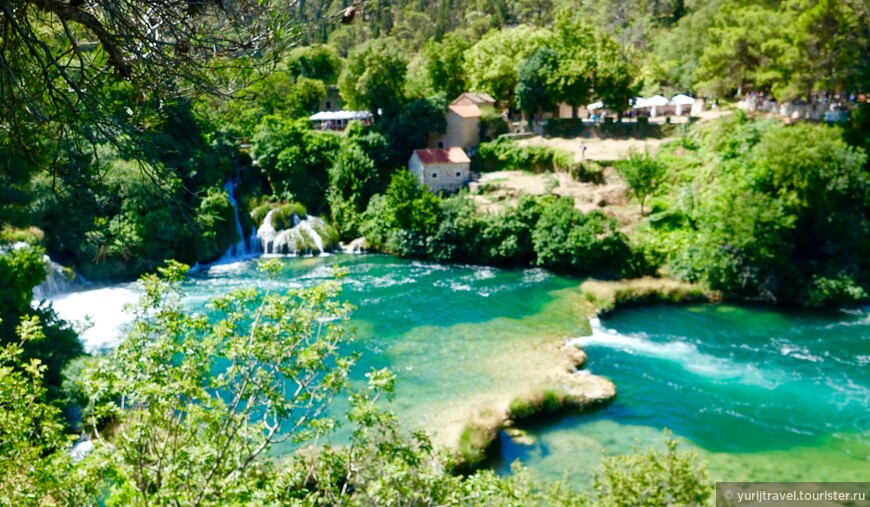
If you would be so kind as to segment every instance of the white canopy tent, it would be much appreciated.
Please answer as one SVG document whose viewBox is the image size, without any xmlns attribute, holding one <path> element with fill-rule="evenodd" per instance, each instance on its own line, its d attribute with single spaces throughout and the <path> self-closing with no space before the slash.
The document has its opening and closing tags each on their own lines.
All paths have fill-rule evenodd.
<svg viewBox="0 0 870 507">
<path fill-rule="evenodd" d="M 598 109 L 603 108 L 603 102 L 601 101 L 597 101 L 587 105 L 586 108 L 589 110 L 594 110 Z"/>
<path fill-rule="evenodd" d="M 649 107 L 651 106 L 647 103 L 647 99 L 645 99 L 641 97 L 637 97 L 633 99 L 632 104 L 632 108 L 637 109 Z"/>
<path fill-rule="evenodd" d="M 654 95 L 646 100 L 647 105 L 653 107 L 662 107 L 668 105 L 669 102 L 667 98 L 661 95 Z"/>
<path fill-rule="evenodd" d="M 682 114 L 682 106 L 689 105 L 694 105 L 695 99 L 689 96 L 682 94 L 678 94 L 671 99 L 670 103 L 676 106 L 675 114 L 678 116 Z"/>
<path fill-rule="evenodd" d="M 337 121 L 357 119 L 368 119 L 372 117 L 371 113 L 367 111 L 347 111 L 343 110 L 341 111 L 321 111 L 309 117 L 309 121 Z"/>
</svg>

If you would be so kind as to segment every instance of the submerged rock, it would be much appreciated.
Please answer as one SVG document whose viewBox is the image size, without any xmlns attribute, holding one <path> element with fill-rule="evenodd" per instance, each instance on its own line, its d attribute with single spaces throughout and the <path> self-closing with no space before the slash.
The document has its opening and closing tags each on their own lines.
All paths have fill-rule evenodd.
<svg viewBox="0 0 870 507">
<path fill-rule="evenodd" d="M 506 428 L 505 433 L 515 444 L 519 445 L 528 446 L 528 447 L 533 446 L 537 443 L 537 439 L 532 435 L 526 431 L 516 428 Z"/>
</svg>

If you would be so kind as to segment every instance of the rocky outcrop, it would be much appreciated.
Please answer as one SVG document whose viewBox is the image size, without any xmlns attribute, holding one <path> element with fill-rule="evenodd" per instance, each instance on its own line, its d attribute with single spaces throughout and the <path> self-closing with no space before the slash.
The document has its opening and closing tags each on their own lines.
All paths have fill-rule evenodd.
<svg viewBox="0 0 870 507">
<path fill-rule="evenodd" d="M 578 369 L 586 362 L 586 355 L 581 349 L 569 344 L 560 344 L 559 349 L 564 362 L 553 370 L 551 375 L 537 386 L 528 388 L 506 403 L 495 403 L 477 410 L 470 415 L 455 447 L 459 471 L 471 471 L 484 461 L 495 442 L 500 431 L 510 429 L 518 422 L 553 413 L 584 411 L 606 404 L 616 397 L 616 387 L 609 379 Z"/>
</svg>

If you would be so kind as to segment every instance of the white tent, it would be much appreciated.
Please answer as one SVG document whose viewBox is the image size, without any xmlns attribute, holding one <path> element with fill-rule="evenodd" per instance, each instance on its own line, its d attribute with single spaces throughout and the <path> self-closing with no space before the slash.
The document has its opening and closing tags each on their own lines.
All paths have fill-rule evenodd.
<svg viewBox="0 0 870 507">
<path fill-rule="evenodd" d="M 637 97 L 633 99 L 633 108 L 636 109 L 650 107 L 650 104 L 647 103 L 647 99 L 641 98 L 642 97 Z"/>
<path fill-rule="evenodd" d="M 602 101 L 598 101 L 587 105 L 586 108 L 589 110 L 594 110 L 599 109 L 603 107 L 603 103 Z"/>
<path fill-rule="evenodd" d="M 661 95 L 655 95 L 646 100 L 647 106 L 657 107 L 667 106 L 669 102 L 667 98 Z"/>
<path fill-rule="evenodd" d="M 336 121 L 358 119 L 364 119 L 371 118 L 371 113 L 367 111 L 343 111 L 321 111 L 309 117 L 309 121 Z"/>
<path fill-rule="evenodd" d="M 657 107 L 662 107 L 668 105 L 668 99 L 661 95 L 656 95 L 644 100 L 645 107 L 651 107 L 651 116 L 656 118 L 657 114 Z"/>
<path fill-rule="evenodd" d="M 678 94 L 671 99 L 670 103 L 676 105 L 690 105 L 695 103 L 695 99 L 686 95 L 682 94 Z"/>
<path fill-rule="evenodd" d="M 676 116 L 680 116 L 682 112 L 682 106 L 687 105 L 691 105 L 695 103 L 695 99 L 686 95 L 682 94 L 678 94 L 671 99 L 670 103 L 676 105 L 675 112 Z"/>
</svg>

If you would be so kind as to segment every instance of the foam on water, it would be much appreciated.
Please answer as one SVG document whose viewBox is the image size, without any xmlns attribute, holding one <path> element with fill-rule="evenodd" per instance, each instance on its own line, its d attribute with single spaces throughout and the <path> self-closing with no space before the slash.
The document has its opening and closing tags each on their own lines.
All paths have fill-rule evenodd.
<svg viewBox="0 0 870 507">
<path fill-rule="evenodd" d="M 754 365 L 737 362 L 729 358 L 724 358 L 701 352 L 695 344 L 687 342 L 684 338 L 670 337 L 674 341 L 664 342 L 653 341 L 644 333 L 621 334 L 614 330 L 603 326 L 599 318 L 590 318 L 591 335 L 568 340 L 566 343 L 584 348 L 589 347 L 604 347 L 623 351 L 630 354 L 656 358 L 676 363 L 684 369 L 697 375 L 716 380 L 738 380 L 744 383 L 772 389 L 779 385 L 782 381 L 779 374 L 761 370 Z"/>
<path fill-rule="evenodd" d="M 135 284 L 124 285 L 59 295 L 51 300 L 53 306 L 60 318 L 73 323 L 81 323 L 90 322 L 92 325 L 79 335 L 86 351 L 91 352 L 108 348 L 117 344 L 132 319 L 130 314 L 124 311 L 126 305 L 136 303 L 140 295 Z"/>
</svg>

